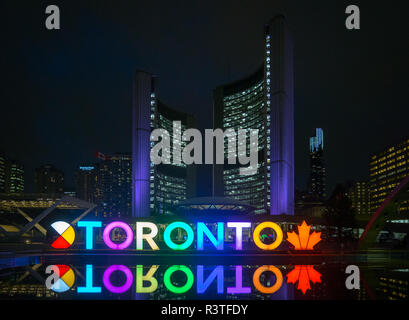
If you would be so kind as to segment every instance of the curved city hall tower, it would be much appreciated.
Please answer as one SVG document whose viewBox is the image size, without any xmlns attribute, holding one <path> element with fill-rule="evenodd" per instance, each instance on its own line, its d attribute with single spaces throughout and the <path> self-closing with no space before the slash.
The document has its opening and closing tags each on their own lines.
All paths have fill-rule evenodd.
<svg viewBox="0 0 409 320">
<path fill-rule="evenodd" d="M 213 195 L 218 196 L 225 196 L 245 202 L 256 207 L 256 213 L 269 213 L 273 215 L 284 214 L 294 214 L 294 97 L 293 41 L 285 20 L 284 16 L 280 15 L 273 18 L 265 27 L 265 38 L 264 63 L 255 73 L 244 79 L 225 85 L 216 88 L 214 92 L 214 128 L 232 129 L 259 129 L 259 166 L 257 174 L 250 176 L 239 176 L 239 167 L 234 165 L 227 165 L 227 159 L 224 165 L 213 165 Z"/>
<path fill-rule="evenodd" d="M 192 115 L 169 108 L 157 98 L 157 78 L 148 73 L 141 71 L 136 71 L 133 87 L 132 128 L 132 190 L 133 194 L 132 209 L 132 217 L 145 217 L 151 215 L 170 214 L 178 203 L 196 195 L 196 168 L 192 165 L 188 166 L 184 163 L 178 164 L 167 164 L 151 165 L 150 156 L 150 149 L 151 145 L 150 138 L 151 131 L 157 128 L 165 129 L 170 133 L 171 145 L 171 159 L 172 161 L 173 135 L 173 121 L 180 121 L 182 131 L 195 127 L 195 121 Z M 184 140 L 181 144 L 182 151 L 187 144 Z"/>
</svg>

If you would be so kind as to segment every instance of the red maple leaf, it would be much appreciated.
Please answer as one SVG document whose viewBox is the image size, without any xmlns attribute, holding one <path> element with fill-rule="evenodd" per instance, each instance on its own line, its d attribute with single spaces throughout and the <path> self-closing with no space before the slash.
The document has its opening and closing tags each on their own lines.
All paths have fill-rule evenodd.
<svg viewBox="0 0 409 320">
<path fill-rule="evenodd" d="M 287 232 L 287 241 L 289 241 L 295 248 L 295 250 L 313 250 L 313 248 L 317 243 L 321 241 L 321 232 L 314 232 L 310 234 L 310 230 L 311 226 L 307 225 L 305 221 L 300 225 L 302 226 L 297 226 L 298 228 L 298 235 L 294 232 Z"/>
<path fill-rule="evenodd" d="M 296 265 L 295 268 L 286 275 L 287 279 L 287 283 L 291 283 L 295 284 L 298 280 L 298 285 L 297 289 L 301 290 L 305 294 L 308 289 L 311 289 L 310 282 L 315 283 L 321 283 L 321 273 L 315 270 L 312 265 Z"/>
</svg>

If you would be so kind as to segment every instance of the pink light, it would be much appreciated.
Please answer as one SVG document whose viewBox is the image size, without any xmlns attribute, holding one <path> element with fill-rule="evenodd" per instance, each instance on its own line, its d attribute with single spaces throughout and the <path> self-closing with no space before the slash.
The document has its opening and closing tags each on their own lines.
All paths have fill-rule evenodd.
<svg viewBox="0 0 409 320">
<path fill-rule="evenodd" d="M 103 275 L 103 282 L 105 286 L 110 292 L 115 293 L 122 293 L 128 290 L 131 286 L 133 282 L 133 276 L 130 270 L 126 266 L 120 265 L 113 265 L 108 268 L 105 271 Z M 111 274 L 116 271 L 120 271 L 124 273 L 126 277 L 126 280 L 124 285 L 118 287 L 111 284 L 110 279 Z"/>
<path fill-rule="evenodd" d="M 106 245 L 110 248 L 116 250 L 122 250 L 127 248 L 132 243 L 133 239 L 133 232 L 131 228 L 126 223 L 118 221 L 116 221 L 107 225 L 103 233 L 103 239 Z M 123 243 L 119 244 L 112 242 L 110 235 L 111 231 L 115 228 L 120 228 L 126 231 L 126 239 Z"/>
</svg>

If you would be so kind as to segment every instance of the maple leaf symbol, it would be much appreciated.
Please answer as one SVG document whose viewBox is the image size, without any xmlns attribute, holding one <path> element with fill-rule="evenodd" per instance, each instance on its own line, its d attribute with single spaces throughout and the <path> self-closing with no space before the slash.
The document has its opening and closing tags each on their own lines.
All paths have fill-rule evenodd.
<svg viewBox="0 0 409 320">
<path fill-rule="evenodd" d="M 313 250 L 313 248 L 317 243 L 321 241 L 321 232 L 314 232 L 310 234 L 310 230 L 311 226 L 307 225 L 305 221 L 302 222 L 301 226 L 297 226 L 298 228 L 298 235 L 294 232 L 287 232 L 287 241 L 289 241 L 295 248 L 295 250 Z"/>
<path fill-rule="evenodd" d="M 321 283 L 321 273 L 315 270 L 312 265 L 296 265 L 295 268 L 286 275 L 287 279 L 287 283 L 291 283 L 295 284 L 298 280 L 298 285 L 297 289 L 301 290 L 305 294 L 308 289 L 311 289 L 310 282 L 315 283 Z"/>
</svg>

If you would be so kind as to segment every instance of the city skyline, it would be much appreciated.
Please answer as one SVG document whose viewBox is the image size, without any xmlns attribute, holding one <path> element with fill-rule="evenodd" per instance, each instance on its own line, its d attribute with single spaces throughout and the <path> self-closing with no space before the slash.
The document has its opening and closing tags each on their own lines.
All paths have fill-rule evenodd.
<svg viewBox="0 0 409 320">
<path fill-rule="evenodd" d="M 10 91 L 2 94 L 7 109 L 3 110 L 0 146 L 10 157 L 20 160 L 24 165 L 28 192 L 34 189 L 34 168 L 47 163 L 56 164 L 66 175 L 68 188 L 74 187 L 74 173 L 78 164 L 93 161 L 92 155 L 96 149 L 107 153 L 130 152 L 131 75 L 137 67 L 154 71 L 161 79 L 160 92 L 164 102 L 172 106 L 180 106 L 180 111 L 196 113 L 201 129 L 211 127 L 211 91 L 218 85 L 247 76 L 256 70 L 262 59 L 262 27 L 276 12 L 283 11 L 287 16 L 296 41 L 295 138 L 295 168 L 296 187 L 305 189 L 308 177 L 308 151 L 306 142 L 315 127 L 322 127 L 326 133 L 327 148 L 326 153 L 329 194 L 336 183 L 351 179 L 362 180 L 368 177 L 367 163 L 371 155 L 407 135 L 404 121 L 406 110 L 403 106 L 403 80 L 408 68 L 407 56 L 408 46 L 392 22 L 366 20 L 370 30 L 364 28 L 354 33 L 343 29 L 342 5 L 317 3 L 324 13 L 316 23 L 310 19 L 314 9 L 305 4 L 287 5 L 258 2 L 254 4 L 249 13 L 245 14 L 245 6 L 235 9 L 237 14 L 227 22 L 222 21 L 229 5 L 221 5 L 208 27 L 220 33 L 204 32 L 204 26 L 196 24 L 189 16 L 196 7 L 189 5 L 180 12 L 169 11 L 165 3 L 155 15 L 167 21 L 171 20 L 172 38 L 167 36 L 157 37 L 162 32 L 152 22 L 142 19 L 132 19 L 124 11 L 140 15 L 141 9 L 150 9 L 149 3 L 139 9 L 130 4 L 118 9 L 123 19 L 122 24 L 109 15 L 109 5 L 101 8 L 91 4 L 82 4 L 77 7 L 80 18 L 90 13 L 87 19 L 72 20 L 73 10 L 61 4 L 61 10 L 65 13 L 63 27 L 59 36 L 35 27 L 36 17 L 24 17 L 33 27 L 27 33 L 19 27 L 11 28 L 12 20 L 7 17 L 1 21 L 4 30 L 11 30 L 3 36 L 10 50 L 3 53 L 2 66 L 8 76 Z M 202 166 L 199 173 L 203 188 L 197 192 L 202 195 L 210 194 L 210 166 Z M 205 4 L 202 9 L 202 21 L 209 21 L 213 7 Z M 368 6 L 368 19 L 376 20 L 380 13 Z M 12 135 L 13 119 L 20 119 L 21 129 Z M 375 35 L 390 44 L 377 49 Z M 15 11 L 20 5 L 6 3 L 3 11 Z M 375 96 L 371 92 L 386 92 L 392 88 L 396 94 L 388 99 L 387 93 Z M 366 45 L 363 50 L 355 51 L 353 46 L 363 41 Z M 390 110 L 391 105 L 403 115 L 396 118 Z M 334 15 L 340 19 L 339 27 L 329 21 Z M 172 39 L 182 45 L 170 48 L 166 46 Z M 44 14 L 35 4 L 29 4 L 38 15 Z M 317 50 L 331 54 L 316 57 Z M 38 37 L 38 45 L 28 41 L 33 37 Z M 106 30 L 112 27 L 117 31 L 114 35 Z M 143 21 L 153 28 L 141 28 Z M 246 17 L 244 26 L 238 17 Z M 101 32 L 105 37 L 94 37 Z M 340 156 L 352 153 L 354 157 Z M 181 52 L 189 53 L 185 59 Z M 370 72 L 375 65 L 377 72 Z M 107 16 L 109 22 L 101 22 Z M 368 72 L 374 76 L 368 80 Z M 326 72 L 326 65 L 332 65 Z M 90 39 L 90 45 L 84 45 Z M 326 28 L 319 28 L 326 23 Z"/>
</svg>

